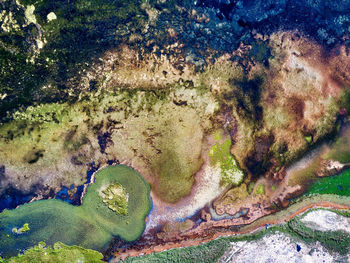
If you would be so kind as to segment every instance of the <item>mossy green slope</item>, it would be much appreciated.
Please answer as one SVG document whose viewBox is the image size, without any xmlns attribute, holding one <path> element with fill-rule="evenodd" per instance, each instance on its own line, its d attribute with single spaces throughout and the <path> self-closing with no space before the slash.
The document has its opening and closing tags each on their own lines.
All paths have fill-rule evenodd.
<svg viewBox="0 0 350 263">
<path fill-rule="evenodd" d="M 217 143 L 210 148 L 209 153 L 210 164 L 213 166 L 219 166 L 221 170 L 221 184 L 226 185 L 231 184 L 235 186 L 239 185 L 243 181 L 244 175 L 243 171 L 239 168 L 238 164 L 233 155 L 231 155 L 230 150 L 232 143 L 230 138 L 227 139 L 220 143 L 222 140 L 220 131 L 214 136 Z"/>
<path fill-rule="evenodd" d="M 119 165 L 117 166 L 109 166 L 96 173 L 96 183 L 89 186 L 82 205 L 78 207 L 73 206 L 59 200 L 41 200 L 23 205 L 16 209 L 12 210 L 6 210 L 0 214 L 0 251 L 2 255 L 6 257 L 16 255 L 20 250 L 35 246 L 38 242 L 43 241 L 51 245 L 59 241 L 69 245 L 77 245 L 87 248 L 102 250 L 114 236 L 118 236 L 127 241 L 131 241 L 135 240 L 143 233 L 145 226 L 145 217 L 149 213 L 151 204 L 149 195 L 150 191 L 150 187 L 137 172 L 126 166 Z M 122 185 L 129 194 L 129 212 L 127 215 L 117 214 L 106 206 L 99 195 L 102 186 L 117 183 Z M 30 225 L 30 230 L 19 235 L 12 233 L 12 228 L 23 226 L 26 222 Z"/>
</svg>

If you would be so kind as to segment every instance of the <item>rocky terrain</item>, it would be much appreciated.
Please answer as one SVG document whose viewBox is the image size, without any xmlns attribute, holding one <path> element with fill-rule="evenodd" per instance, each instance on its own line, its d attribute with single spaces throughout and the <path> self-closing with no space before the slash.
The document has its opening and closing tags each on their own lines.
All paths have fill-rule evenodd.
<svg viewBox="0 0 350 263">
<path fill-rule="evenodd" d="M 309 185 L 319 178 L 339 173 L 350 163 L 350 152 L 346 147 L 349 136 L 347 121 L 350 104 L 350 59 L 348 47 L 350 22 L 348 1 L 297 1 L 168 1 L 74 1 L 68 5 L 62 2 L 22 0 L 1 2 L 0 23 L 0 190 L 1 210 L 37 200 L 64 196 L 64 200 L 80 205 L 82 197 L 94 171 L 110 164 L 125 164 L 139 172 L 151 186 L 153 208 L 148 218 L 144 235 L 135 243 L 128 243 L 115 239 L 105 254 L 116 255 L 153 246 L 180 244 L 184 239 L 209 240 L 226 227 L 231 231 L 288 207 L 292 199 L 307 191 Z M 278 237 L 289 243 L 288 237 Z"/>
</svg>

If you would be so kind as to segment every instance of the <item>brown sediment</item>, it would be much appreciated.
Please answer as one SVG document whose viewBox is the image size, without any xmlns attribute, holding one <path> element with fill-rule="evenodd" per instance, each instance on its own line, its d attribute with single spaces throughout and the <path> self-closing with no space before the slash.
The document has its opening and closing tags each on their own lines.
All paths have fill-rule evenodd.
<svg viewBox="0 0 350 263">
<path fill-rule="evenodd" d="M 208 152 L 211 146 L 215 144 L 212 136 L 206 136 L 203 140 L 202 152 L 201 154 L 203 161 L 201 168 L 195 173 L 195 180 L 189 195 L 182 198 L 181 200 L 174 204 L 166 203 L 156 196 L 151 193 L 154 208 L 149 217 L 149 223 L 146 228 L 145 232 L 152 231 L 153 227 L 168 222 L 175 223 L 177 218 L 184 218 L 193 215 L 197 210 L 202 208 L 209 202 L 216 198 L 225 188 L 220 185 L 220 181 L 221 175 L 219 171 L 215 173 L 215 169 L 210 166 Z"/>
<path fill-rule="evenodd" d="M 203 221 L 198 225 L 192 225 L 187 229 L 180 231 L 175 230 L 171 231 L 150 232 L 141 238 L 141 241 L 125 248 L 125 250 L 115 253 L 116 260 L 131 256 L 135 256 L 154 252 L 158 252 L 169 249 L 197 245 L 224 236 L 248 234 L 260 229 L 267 225 L 280 224 L 310 209 L 319 207 L 339 209 L 350 209 L 350 199 L 330 195 L 326 196 L 314 196 L 306 198 L 298 203 L 290 204 L 290 199 L 299 195 L 305 191 L 305 187 L 298 185 L 292 186 L 288 185 L 289 180 L 299 171 L 313 164 L 314 159 L 320 158 L 323 160 L 314 171 L 315 176 L 328 176 L 340 172 L 344 166 L 337 163 L 331 160 L 322 159 L 329 150 L 328 146 L 322 145 L 315 153 L 311 153 L 302 160 L 293 167 L 284 172 L 284 176 L 278 183 L 278 187 L 273 191 L 271 186 L 277 182 L 270 176 L 259 179 L 256 184 L 265 184 L 265 195 L 259 195 L 254 192 L 241 200 L 235 200 L 231 203 L 225 204 L 220 208 L 214 201 L 214 206 L 218 214 L 229 214 L 234 216 L 230 219 L 224 219 L 215 221 L 205 208 L 201 210 L 199 214 Z M 224 194 L 217 199 L 222 199 L 226 196 Z"/>
<path fill-rule="evenodd" d="M 304 205 L 299 203 L 293 206 L 298 206 L 303 205 L 296 210 L 280 219 L 276 216 L 272 216 L 261 218 L 250 225 L 246 225 L 240 228 L 233 230 L 231 230 L 233 226 L 242 226 L 235 224 L 233 219 L 229 219 L 218 221 L 214 221 L 210 220 L 201 224 L 195 231 L 189 231 L 175 237 L 169 242 L 159 243 L 152 243 L 140 248 L 131 248 L 121 252 L 114 253 L 115 258 L 114 261 L 122 260 L 128 257 L 134 257 L 140 255 L 145 255 L 170 249 L 177 248 L 200 245 L 201 244 L 222 237 L 227 236 L 248 234 L 259 230 L 266 227 L 266 225 L 274 225 L 281 224 L 292 219 L 294 217 L 304 213 L 310 209 L 321 208 L 345 210 L 350 210 L 350 204 L 349 200 L 344 204 L 328 201 L 318 201 L 311 198 L 311 202 L 308 203 L 309 199 L 301 201 L 307 204 Z M 215 231 L 206 232 L 209 228 Z M 292 206 L 287 210 L 293 210 Z M 198 228 L 202 228 L 200 232 L 198 232 Z M 285 211 L 281 213 L 287 213 Z M 204 235 L 200 234 L 204 233 Z"/>
</svg>

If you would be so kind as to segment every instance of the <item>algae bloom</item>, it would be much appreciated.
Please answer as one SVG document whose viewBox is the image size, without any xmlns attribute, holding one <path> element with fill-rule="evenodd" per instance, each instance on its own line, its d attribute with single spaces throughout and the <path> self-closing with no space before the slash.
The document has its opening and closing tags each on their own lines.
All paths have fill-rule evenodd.
<svg viewBox="0 0 350 263">
<path fill-rule="evenodd" d="M 6 258 L 17 255 L 21 251 L 37 245 L 40 241 L 44 241 L 48 246 L 52 246 L 57 242 L 61 242 L 69 246 L 77 245 L 87 249 L 102 251 L 106 248 L 115 235 L 126 241 L 134 241 L 141 236 L 145 228 L 145 219 L 151 209 L 150 186 L 134 169 L 121 165 L 104 167 L 95 174 L 95 182 L 88 187 L 81 206 L 74 206 L 57 199 L 39 200 L 22 205 L 12 210 L 4 210 L 0 215 L 0 255 Z M 112 197 L 109 205 L 104 205 L 100 195 L 103 189 L 106 198 Z"/>
</svg>

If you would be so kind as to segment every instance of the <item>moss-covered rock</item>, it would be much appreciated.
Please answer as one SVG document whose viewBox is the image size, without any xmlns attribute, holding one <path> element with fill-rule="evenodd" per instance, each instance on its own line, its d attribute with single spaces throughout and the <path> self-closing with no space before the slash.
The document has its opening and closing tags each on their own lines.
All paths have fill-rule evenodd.
<svg viewBox="0 0 350 263">
<path fill-rule="evenodd" d="M 117 213 L 117 214 L 126 215 L 128 214 L 128 203 L 129 195 L 121 184 L 117 183 L 115 183 L 108 186 L 105 189 L 101 190 L 100 195 L 102 199 L 103 203 L 105 203 L 109 208 Z"/>
</svg>

